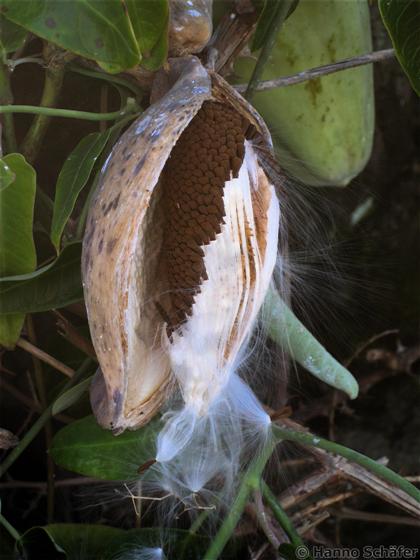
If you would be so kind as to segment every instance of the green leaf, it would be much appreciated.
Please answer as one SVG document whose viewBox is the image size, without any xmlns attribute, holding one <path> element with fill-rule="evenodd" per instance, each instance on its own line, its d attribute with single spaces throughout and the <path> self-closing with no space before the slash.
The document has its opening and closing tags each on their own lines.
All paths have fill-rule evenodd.
<svg viewBox="0 0 420 560">
<path fill-rule="evenodd" d="M 92 133 L 82 139 L 66 160 L 61 170 L 57 181 L 52 223 L 51 228 L 51 239 L 57 251 L 60 252 L 60 243 L 62 234 L 65 226 L 74 208 L 78 195 L 86 184 L 89 178 L 94 165 L 97 159 L 100 155 L 106 144 L 110 134 L 111 128 L 102 133 Z"/>
<path fill-rule="evenodd" d="M 0 158 L 0 192 L 11 184 L 12 184 L 16 177 L 15 173 L 12 170 L 9 166 L 4 160 L 3 158 Z"/>
<path fill-rule="evenodd" d="M 52 443 L 50 453 L 57 464 L 71 471 L 101 479 L 110 480 L 130 480 L 137 479 L 139 467 L 156 456 L 155 439 L 160 426 L 160 417 L 156 418 L 144 427 L 136 431 L 127 431 L 117 436 L 113 435 L 111 431 L 105 430 L 100 427 L 93 416 L 88 416 L 65 427 L 57 433 Z"/>
<path fill-rule="evenodd" d="M 0 0 L 1 9 L 5 17 L 37 35 L 65 49 L 89 59 L 93 59 L 106 70 L 115 73 L 134 66 L 139 63 L 141 56 L 137 42 L 129 19 L 124 9 L 122 2 L 114 0 L 74 0 L 70 1 L 52 0 L 33 0 L 29 1 Z"/>
<path fill-rule="evenodd" d="M 56 415 L 60 413 L 70 407 L 78 401 L 88 390 L 92 380 L 93 375 L 78 384 L 66 391 L 62 394 L 54 401 L 52 409 L 52 415 Z"/>
<path fill-rule="evenodd" d="M 33 221 L 36 184 L 36 175 L 34 170 L 21 154 L 9 154 L 2 159 L 3 170 L 2 175 L 2 185 L 6 167 L 15 176 L 14 181 L 5 188 L 0 189 L 0 278 L 14 274 L 28 273 L 36 268 L 36 254 L 33 236 Z M 24 321 L 24 314 L 16 313 L 6 316 L 0 316 L 0 344 L 11 348 L 19 337 Z M 3 313 L 3 300 L 0 298 L 0 313 Z M 9 174 L 6 183 L 11 179 Z"/>
<path fill-rule="evenodd" d="M 416 93 L 420 96 L 420 0 L 379 0 L 379 7 L 383 21 L 392 40 L 398 60 L 406 73 Z"/>
<path fill-rule="evenodd" d="M 269 336 L 289 353 L 291 357 L 304 367 L 310 373 L 322 381 L 335 388 L 346 392 L 350 398 L 355 399 L 358 394 L 358 383 L 349 371 L 342 366 L 316 339 L 299 320 L 274 290 L 269 290 L 264 303 L 264 319 L 267 325 Z"/>
<path fill-rule="evenodd" d="M 137 41 L 143 57 L 141 65 L 150 70 L 155 70 L 160 67 L 166 59 L 168 47 L 168 33 L 169 11 L 168 0 L 125 0 L 130 18 Z"/>
<path fill-rule="evenodd" d="M 260 49 L 264 44 L 266 35 L 271 23 L 273 16 L 273 12 L 277 7 L 278 2 L 283 0 L 263 0 L 263 3 L 251 47 L 251 51 L 256 51 Z M 289 17 L 297 7 L 299 0 L 295 0 L 290 9 L 287 17 Z M 261 5 L 261 0 L 256 3 Z"/>
<path fill-rule="evenodd" d="M 112 527 L 102 525 L 70 524 L 53 524 L 42 527 L 33 527 L 23 534 L 18 547 L 25 550 L 25 556 L 28 560 L 42 558 L 46 559 L 65 558 L 69 560 L 97 558 L 103 560 L 109 553 L 114 552 L 121 546 L 125 531 Z"/>
<path fill-rule="evenodd" d="M 56 260 L 32 273 L 0 278 L 0 311 L 3 315 L 19 312 L 39 312 L 62 307 L 83 299 L 83 293 L 80 268 L 81 252 L 81 243 L 71 243 L 65 248 Z"/>
<path fill-rule="evenodd" d="M 202 557 L 210 541 L 209 537 L 193 534 L 186 530 L 172 529 L 165 530 L 163 539 L 161 527 L 125 530 L 103 525 L 75 524 L 52 524 L 42 527 L 34 527 L 30 529 L 22 536 L 20 548 L 24 548 L 27 560 L 37 560 L 41 558 L 63 558 L 56 553 L 64 552 L 67 560 L 93 559 L 102 560 L 115 560 L 119 558 L 152 558 L 157 557 L 158 549 L 162 547 L 166 558 L 172 558 L 180 560 L 197 560 Z M 243 558 L 237 541 L 225 549 L 222 557 L 228 560 Z"/>
<path fill-rule="evenodd" d="M 0 43 L 5 53 L 13 52 L 22 47 L 24 43 L 26 38 L 27 32 L 24 28 L 9 21 L 0 14 Z"/>
</svg>

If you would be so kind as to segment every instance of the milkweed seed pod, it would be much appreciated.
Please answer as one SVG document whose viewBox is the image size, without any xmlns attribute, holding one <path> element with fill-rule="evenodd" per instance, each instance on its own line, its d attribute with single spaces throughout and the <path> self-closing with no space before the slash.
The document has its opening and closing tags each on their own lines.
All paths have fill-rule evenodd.
<svg viewBox="0 0 420 560">
<path fill-rule="evenodd" d="M 101 366 L 91 387 L 91 400 L 94 412 L 100 424 L 117 432 L 146 424 L 168 397 L 177 382 L 185 403 L 197 416 L 204 415 L 225 386 L 241 358 L 269 284 L 277 255 L 279 205 L 274 189 L 261 165 L 254 146 L 255 142 L 271 150 L 271 140 L 264 123 L 252 107 L 216 74 L 209 74 L 195 57 L 169 60 L 169 68 L 157 82 L 167 90 L 154 95 L 154 103 L 121 137 L 104 166 L 100 183 L 90 210 L 83 246 L 83 272 L 85 296 L 92 339 Z"/>
<path fill-rule="evenodd" d="M 169 45 L 169 51 L 171 55 L 176 56 L 198 53 L 207 45 L 212 33 L 212 0 L 170 0 Z"/>
</svg>

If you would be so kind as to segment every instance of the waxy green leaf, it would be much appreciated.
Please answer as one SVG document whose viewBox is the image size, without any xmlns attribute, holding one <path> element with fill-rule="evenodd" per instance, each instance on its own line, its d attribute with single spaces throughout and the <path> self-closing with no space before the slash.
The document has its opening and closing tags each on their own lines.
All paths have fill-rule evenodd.
<svg viewBox="0 0 420 560">
<path fill-rule="evenodd" d="M 82 139 L 66 160 L 61 170 L 57 181 L 51 230 L 51 239 L 57 251 L 60 252 L 60 247 L 61 237 L 66 224 L 74 208 L 78 195 L 86 184 L 89 178 L 96 160 L 100 155 L 106 144 L 110 135 L 112 129 L 108 129 L 102 133 L 92 133 Z"/>
<path fill-rule="evenodd" d="M 118 72 L 134 66 L 140 62 L 141 56 L 137 41 L 133 29 L 122 2 L 113 0 L 74 0 L 70 1 L 52 0 L 30 0 L 32 1 L 1 0 L 0 4 L 3 14 L 6 18 L 39 36 L 67 50 L 97 62 L 106 70 L 110 72 Z"/>
<path fill-rule="evenodd" d="M 143 58 L 141 64 L 146 68 L 150 70 L 155 70 L 160 67 L 165 60 L 167 55 L 168 45 L 168 33 L 169 11 L 168 0 L 125 0 L 132 25 Z"/>
<path fill-rule="evenodd" d="M 391 38 L 398 59 L 402 67 L 406 73 L 411 83 L 414 90 L 420 95 L 420 0 L 379 0 L 379 7 L 382 18 Z"/>
<path fill-rule="evenodd" d="M 264 44 L 266 36 L 272 20 L 274 11 L 277 8 L 278 2 L 283 0 L 263 0 L 260 15 L 258 20 L 256 29 L 252 43 L 251 50 L 254 51 L 259 50 Z M 297 7 L 299 0 L 295 0 L 290 9 L 287 15 L 288 18 Z"/>
<path fill-rule="evenodd" d="M 83 395 L 87 392 L 92 381 L 92 375 L 90 377 L 82 381 L 76 385 L 72 387 L 63 393 L 54 401 L 52 409 L 52 415 L 56 415 L 67 409 L 80 400 Z"/>
<path fill-rule="evenodd" d="M 155 441 L 160 425 L 160 417 L 156 418 L 139 430 L 133 431 L 127 431 L 117 436 L 113 435 L 111 431 L 102 429 L 92 415 L 72 423 L 65 427 L 56 434 L 51 447 L 50 452 L 55 462 L 68 470 L 76 472 L 84 475 L 106 480 L 130 480 L 137 479 L 139 467 L 156 456 Z"/>
<path fill-rule="evenodd" d="M 0 313 L 4 314 L 47 311 L 51 309 L 60 308 L 83 299 L 83 293 L 80 268 L 81 252 L 81 243 L 72 243 L 67 246 L 58 257 L 51 263 L 31 273 L 0 278 Z"/>
<path fill-rule="evenodd" d="M 5 189 L 11 184 L 12 184 L 16 177 L 15 173 L 12 170 L 7 163 L 3 158 L 0 158 L 0 192 L 4 189 Z"/>
<path fill-rule="evenodd" d="M 11 275 L 27 273 L 33 271 L 36 266 L 36 252 L 33 237 L 33 220 L 36 186 L 36 175 L 34 170 L 21 154 L 9 154 L 2 159 L 2 188 L 0 188 L 0 283 L 3 278 Z M 12 314 L 6 316 L 0 315 L 0 344 L 11 348 L 19 337 L 24 321 L 24 310 L 14 310 Z M 5 313 L 5 301 L 0 297 L 0 314 Z M 11 175 L 15 177 L 10 183 Z"/>
<path fill-rule="evenodd" d="M 66 560 L 113 560 L 127 558 L 159 558 L 161 547 L 165 558 L 173 558 L 179 560 L 195 560 L 202 558 L 211 538 L 207 536 L 193 534 L 189 531 L 177 529 L 166 529 L 163 533 L 161 528 L 149 528 L 125 530 L 103 525 L 62 523 L 30 528 L 22 537 L 19 548 L 24 550 L 26 560 L 38 560 L 42 558 L 55 558 L 54 554 L 61 553 Z M 223 558 L 230 560 L 242 558 L 244 552 L 242 543 L 237 538 L 224 549 Z"/>
<path fill-rule="evenodd" d="M 8 20 L 3 16 L 0 15 L 0 50 L 2 46 L 4 52 L 7 53 L 13 52 L 22 47 L 25 41 L 27 35 L 27 31 L 20 26 Z"/>
<path fill-rule="evenodd" d="M 13 0 L 0 0 L 0 7 L 6 22 L 15 27 L 8 26 L 8 32 L 11 37 L 7 38 L 8 50 L 14 50 L 23 33 L 27 30 L 69 51 L 96 61 L 106 71 L 116 73 L 141 63 L 146 69 L 155 70 L 161 66 L 166 59 L 168 47 L 169 0 L 74 0 L 67 2 L 60 0 L 31 0 L 31 2 L 17 2 Z"/>
</svg>

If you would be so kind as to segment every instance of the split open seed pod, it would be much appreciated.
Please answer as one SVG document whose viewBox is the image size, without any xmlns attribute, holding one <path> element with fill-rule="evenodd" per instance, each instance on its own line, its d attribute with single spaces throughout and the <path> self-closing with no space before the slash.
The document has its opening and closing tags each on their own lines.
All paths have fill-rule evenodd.
<svg viewBox="0 0 420 560">
<path fill-rule="evenodd" d="M 275 262 L 279 215 L 277 198 L 253 148 L 254 141 L 271 151 L 271 140 L 265 125 L 254 109 L 220 77 L 207 71 L 196 57 L 169 60 L 169 70 L 161 73 L 156 82 L 152 105 L 121 137 L 107 161 L 89 214 L 83 247 L 83 272 L 85 296 L 92 338 L 100 366 L 91 389 L 91 400 L 94 412 L 100 424 L 117 432 L 146 424 L 168 397 L 176 379 L 186 402 L 195 403 L 198 411 L 203 413 L 224 382 L 223 373 L 239 356 L 265 295 Z"/>
</svg>

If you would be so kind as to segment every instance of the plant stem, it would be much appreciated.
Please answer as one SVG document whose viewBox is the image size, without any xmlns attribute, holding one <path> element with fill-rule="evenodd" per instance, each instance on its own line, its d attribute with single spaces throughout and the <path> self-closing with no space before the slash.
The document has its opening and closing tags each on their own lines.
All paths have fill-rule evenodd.
<svg viewBox="0 0 420 560">
<path fill-rule="evenodd" d="M 22 453 L 42 429 L 48 420 L 51 419 L 54 400 L 44 411 L 41 415 L 31 427 L 19 443 L 7 457 L 0 466 L 0 477 L 4 475 L 6 472 Z M 91 366 L 92 362 L 91 358 L 87 358 L 82 364 L 75 374 L 63 387 L 58 396 L 62 394 L 78 381 L 88 370 Z"/>
<path fill-rule="evenodd" d="M 140 90 L 137 88 L 130 82 L 121 77 L 112 75 L 107 73 L 89 69 L 86 69 L 73 64 L 70 64 L 68 68 L 69 71 L 76 73 L 96 79 L 100 79 L 112 84 L 114 84 L 125 88 L 135 95 L 136 99 L 139 99 L 140 94 Z"/>
<path fill-rule="evenodd" d="M 50 49 L 46 49 L 47 56 L 50 60 L 45 72 L 45 78 L 43 91 L 39 109 L 54 107 L 57 103 L 62 87 L 64 77 L 65 65 L 63 57 L 59 52 L 58 57 L 53 49 L 51 54 Z M 29 162 L 33 163 L 37 156 L 42 145 L 43 140 L 50 121 L 48 113 L 44 112 L 37 112 L 22 144 L 21 151 Z"/>
<path fill-rule="evenodd" d="M 13 98 L 10 86 L 9 71 L 8 67 L 0 59 L 0 104 L 6 103 L 7 104 L 13 103 Z M 3 117 L 5 148 L 5 153 L 15 152 L 17 149 L 16 139 L 14 125 L 13 115 L 8 114 Z"/>
<path fill-rule="evenodd" d="M 4 516 L 0 513 L 0 523 L 8 532 L 12 537 L 12 538 L 17 541 L 21 539 L 20 535 L 16 529 L 7 521 Z"/>
<path fill-rule="evenodd" d="M 306 445 L 318 447 L 324 450 L 341 456 L 369 470 L 378 476 L 400 488 L 420 503 L 420 490 L 404 478 L 387 467 L 364 455 L 354 450 L 341 445 L 319 437 L 307 432 L 301 432 L 284 427 L 277 424 L 273 424 L 272 429 L 277 441 L 287 440 Z"/>
<path fill-rule="evenodd" d="M 346 59 L 329 64 L 310 69 L 291 75 L 281 77 L 270 80 L 260 81 L 256 86 L 255 91 L 266 91 L 271 89 L 285 87 L 301 83 L 337 72 L 389 59 L 395 57 L 395 53 L 394 49 L 386 49 Z M 243 93 L 247 90 L 248 84 L 240 84 L 233 86 L 238 92 Z"/>
<path fill-rule="evenodd" d="M 286 513 L 283 509 L 273 493 L 263 479 L 260 483 L 263 495 L 280 525 L 284 530 L 287 534 L 291 542 L 295 546 L 301 546 L 305 544 L 303 542 Z"/>
<path fill-rule="evenodd" d="M 64 109 L 51 108 L 23 105 L 4 105 L 0 107 L 0 114 L 17 113 L 44 115 L 50 117 L 56 117 L 73 118 L 93 121 L 114 120 L 123 115 L 124 113 L 120 110 L 108 113 L 96 113 L 83 111 Z"/>
<path fill-rule="evenodd" d="M 205 554 L 203 560 L 216 560 L 222 552 L 226 544 L 230 538 L 240 518 L 247 503 L 250 493 L 259 487 L 259 482 L 266 464 L 273 450 L 273 441 L 269 438 L 261 453 L 251 464 L 245 474 L 242 481 L 237 495 L 230 511 L 216 535 L 212 543 Z"/>
<path fill-rule="evenodd" d="M 273 48 L 279 31 L 290 10 L 293 0 L 277 0 L 276 6 L 273 12 L 273 16 L 270 27 L 267 32 L 266 38 L 255 67 L 247 87 L 245 94 L 245 98 L 249 101 L 251 100 L 255 92 L 270 54 Z"/>
</svg>

